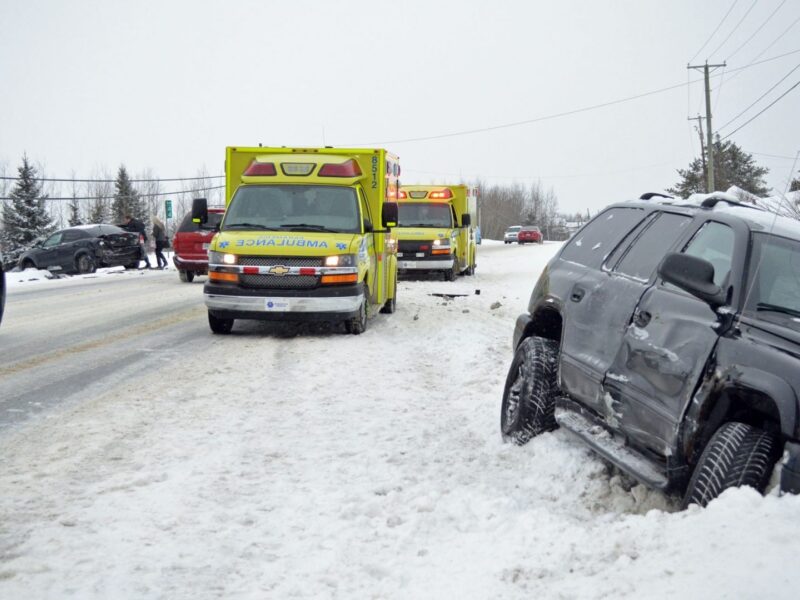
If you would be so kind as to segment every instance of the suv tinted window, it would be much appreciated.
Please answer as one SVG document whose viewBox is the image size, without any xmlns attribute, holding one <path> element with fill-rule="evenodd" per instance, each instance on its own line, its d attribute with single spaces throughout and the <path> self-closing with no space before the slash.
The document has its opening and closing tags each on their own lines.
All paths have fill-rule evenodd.
<svg viewBox="0 0 800 600">
<path fill-rule="evenodd" d="M 613 250 L 624 236 L 645 216 L 643 210 L 638 208 L 613 208 L 605 211 L 596 217 L 573 237 L 562 251 L 560 258 L 594 268 L 599 268 L 607 254 Z"/>
<path fill-rule="evenodd" d="M 615 270 L 637 279 L 645 281 L 649 280 L 659 262 L 667 251 L 678 239 L 692 219 L 690 216 L 667 213 L 661 213 L 638 238 L 630 248 L 617 266 Z"/>
<path fill-rule="evenodd" d="M 193 232 L 200 231 L 198 225 L 193 222 L 191 216 L 191 211 L 185 215 L 177 232 Z M 209 211 L 208 216 L 208 221 L 205 228 L 213 228 L 219 225 L 222 219 L 224 213 L 220 212 L 213 212 Z"/>
<path fill-rule="evenodd" d="M 711 221 L 704 224 L 702 228 L 697 232 L 684 250 L 684 253 L 704 259 L 712 263 L 714 267 L 714 284 L 721 286 L 730 271 L 734 245 L 734 232 L 730 227 L 721 223 Z"/>
</svg>

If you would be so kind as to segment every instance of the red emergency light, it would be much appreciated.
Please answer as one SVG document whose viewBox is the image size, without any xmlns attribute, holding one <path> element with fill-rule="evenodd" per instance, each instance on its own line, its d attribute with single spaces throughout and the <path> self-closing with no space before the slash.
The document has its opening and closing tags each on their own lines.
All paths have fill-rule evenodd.
<svg viewBox="0 0 800 600">
<path fill-rule="evenodd" d="M 244 173 L 245 176 L 275 176 L 277 173 L 274 163 L 263 163 L 253 160 Z"/>
<path fill-rule="evenodd" d="M 343 163 L 339 164 L 328 163 L 323 165 L 318 172 L 318 176 L 325 177 L 357 177 L 363 175 L 358 164 L 355 159 L 351 159 Z"/>
<path fill-rule="evenodd" d="M 401 190 L 401 191 L 398 192 L 398 199 L 407 199 L 408 196 L 406 192 Z"/>
<path fill-rule="evenodd" d="M 448 188 L 440 191 L 433 191 L 429 193 L 429 199 L 451 199 L 453 196 L 452 191 Z"/>
</svg>

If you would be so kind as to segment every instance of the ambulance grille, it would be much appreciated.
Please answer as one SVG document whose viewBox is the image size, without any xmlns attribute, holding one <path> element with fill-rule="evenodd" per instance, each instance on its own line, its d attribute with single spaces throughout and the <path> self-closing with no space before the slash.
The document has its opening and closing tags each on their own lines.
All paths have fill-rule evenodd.
<svg viewBox="0 0 800 600">
<path fill-rule="evenodd" d="M 246 275 L 244 274 L 240 276 L 240 285 L 245 288 L 280 289 L 303 289 L 316 287 L 318 283 L 318 277 L 309 275 L 287 275 L 283 276 L 269 275 Z"/>
<path fill-rule="evenodd" d="M 430 253 L 430 249 L 432 245 L 432 241 L 399 241 L 398 248 L 398 252 L 405 254 L 407 253 L 413 256 L 419 252 L 423 252 L 426 256 Z M 421 246 L 427 246 L 427 250 L 420 250 Z"/>
<path fill-rule="evenodd" d="M 246 266 L 269 266 L 282 265 L 288 267 L 314 267 L 323 266 L 324 262 L 324 257 L 294 257 L 272 256 L 240 256 L 238 264 Z"/>
</svg>

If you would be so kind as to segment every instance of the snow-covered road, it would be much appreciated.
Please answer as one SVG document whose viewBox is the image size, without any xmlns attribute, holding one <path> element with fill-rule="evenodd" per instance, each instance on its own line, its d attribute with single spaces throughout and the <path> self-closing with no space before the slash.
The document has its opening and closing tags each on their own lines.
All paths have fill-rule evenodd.
<svg viewBox="0 0 800 600">
<path fill-rule="evenodd" d="M 379 315 L 361 337 L 309 330 L 298 335 L 264 324 L 237 325 L 231 337 L 210 336 L 202 309 L 196 315 L 200 288 L 164 278 L 160 293 L 121 302 L 147 309 L 174 303 L 175 331 L 183 336 L 179 351 L 169 350 L 169 328 L 155 328 L 164 336 L 163 357 L 135 375 L 113 379 L 70 402 L 53 404 L 40 414 L 0 432 L 0 598 L 738 598 L 796 598 L 800 579 L 795 558 L 800 547 L 800 497 L 761 497 L 751 490 L 731 490 L 705 509 L 676 513 L 666 498 L 622 479 L 561 431 L 545 435 L 520 448 L 501 443 L 498 429 L 500 396 L 508 364 L 514 319 L 525 307 L 536 277 L 558 246 L 509 246 L 488 242 L 480 248 L 478 275 L 455 282 L 401 281 L 396 315 Z M 439 291 L 467 294 L 452 300 L 430 295 Z M 0 342 L 14 328 L 11 309 Z"/>
</svg>

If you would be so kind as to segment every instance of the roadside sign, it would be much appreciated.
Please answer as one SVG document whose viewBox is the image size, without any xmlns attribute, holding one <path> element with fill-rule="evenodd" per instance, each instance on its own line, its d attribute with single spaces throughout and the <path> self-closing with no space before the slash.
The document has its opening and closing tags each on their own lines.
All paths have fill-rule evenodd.
<svg viewBox="0 0 800 600">
<path fill-rule="evenodd" d="M 172 201 L 170 200 L 166 200 L 165 203 L 165 209 L 166 217 L 167 219 L 171 219 L 173 215 L 172 210 Z"/>
</svg>

